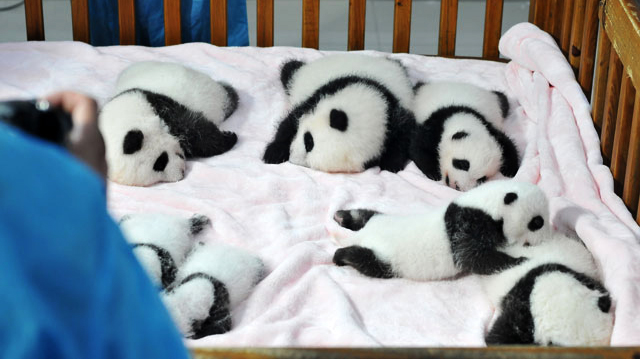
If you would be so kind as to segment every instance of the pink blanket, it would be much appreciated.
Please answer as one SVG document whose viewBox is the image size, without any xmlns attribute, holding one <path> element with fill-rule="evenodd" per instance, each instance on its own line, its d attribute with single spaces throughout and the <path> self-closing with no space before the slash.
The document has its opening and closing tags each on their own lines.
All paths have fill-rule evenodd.
<svg viewBox="0 0 640 359">
<path fill-rule="evenodd" d="M 459 192 L 427 179 L 412 162 L 397 175 L 374 168 L 358 174 L 328 174 L 289 164 L 266 165 L 260 160 L 266 145 L 289 106 L 279 80 L 279 66 L 286 58 L 315 59 L 326 52 L 294 48 L 219 48 L 206 44 L 189 44 L 160 48 L 148 48 L 131 46 L 95 48 L 81 43 L 63 42 L 37 43 L 0 43 L 0 99 L 27 98 L 62 89 L 80 90 L 96 97 L 102 105 L 113 94 L 117 74 L 130 63 L 143 60 L 176 61 L 233 84 L 240 94 L 240 107 L 221 127 L 238 133 L 239 141 L 231 151 L 216 157 L 189 162 L 185 180 L 142 188 L 109 184 L 108 193 L 111 212 L 116 218 L 130 212 L 162 212 L 188 216 L 197 212 L 211 217 L 213 225 L 202 234 L 208 241 L 229 243 L 257 253 L 266 263 L 268 274 L 244 303 L 233 310 L 234 329 L 229 333 L 187 342 L 191 347 L 210 346 L 483 346 L 485 329 L 494 311 L 474 275 L 440 282 L 414 282 L 402 279 L 382 280 L 367 278 L 348 268 L 334 266 L 330 259 L 346 233 L 331 219 L 334 211 L 345 208 L 366 207 L 389 213 L 410 213 L 421 208 L 442 205 L 456 197 Z M 508 64 L 469 60 L 455 60 L 404 54 L 390 55 L 407 66 L 414 81 L 459 80 L 506 92 L 515 107 L 506 124 L 506 132 L 514 138 L 524 157 L 517 179 L 538 183 L 551 198 L 553 224 L 561 230 L 577 232 L 592 252 L 601 268 L 606 287 L 612 292 L 616 313 L 612 345 L 640 345 L 640 230 L 613 191 L 612 175 L 602 163 L 598 139 L 591 123 L 589 105 L 575 80 L 572 71 L 551 38 L 530 24 L 517 25 L 505 34 L 500 44 L 501 53 L 514 60 Z M 386 55 L 367 50 L 372 57 Z"/>
</svg>

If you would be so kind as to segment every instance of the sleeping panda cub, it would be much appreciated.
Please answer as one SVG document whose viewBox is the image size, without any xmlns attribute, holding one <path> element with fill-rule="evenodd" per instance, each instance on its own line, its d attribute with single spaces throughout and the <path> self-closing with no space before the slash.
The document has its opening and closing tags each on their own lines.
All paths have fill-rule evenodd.
<svg viewBox="0 0 640 359">
<path fill-rule="evenodd" d="M 257 257 L 243 250 L 222 244 L 194 240 L 194 236 L 202 231 L 210 222 L 206 216 L 196 215 L 188 219 L 162 214 L 132 214 L 121 218 L 120 225 L 127 240 L 131 243 L 136 256 L 153 281 L 163 290 L 161 296 L 176 325 L 185 337 L 196 339 L 206 336 L 228 332 L 232 327 L 232 310 L 241 302 L 247 298 L 264 273 L 264 263 Z"/>
<path fill-rule="evenodd" d="M 485 338 L 487 345 L 512 344 L 528 344 L 574 346 L 608 346 L 613 327 L 613 319 L 612 300 L 607 290 L 597 281 L 599 273 L 591 255 L 582 242 L 555 232 L 551 238 L 536 246 L 525 247 L 519 246 L 510 247 L 506 251 L 509 255 L 527 258 L 522 263 L 500 273 L 481 277 L 483 286 L 496 308 L 495 318 Z"/>
<path fill-rule="evenodd" d="M 308 63 L 291 59 L 282 66 L 281 81 L 293 107 L 279 125 L 274 137 L 266 148 L 263 158 L 265 163 L 276 164 L 288 161 L 295 164 L 327 172 L 360 172 L 370 167 L 379 166 L 383 170 L 396 172 L 404 168 L 408 161 L 408 145 L 411 132 L 415 126 L 415 119 L 410 111 L 413 101 L 413 91 L 405 69 L 399 62 L 383 57 L 377 57 L 358 54 L 340 54 L 326 56 Z"/>
<path fill-rule="evenodd" d="M 427 177 L 436 181 L 443 181 L 448 186 L 463 191 L 468 190 L 486 181 L 499 173 L 506 177 L 514 177 L 519 167 L 518 152 L 512 140 L 502 132 L 503 123 L 509 112 L 509 101 L 503 93 L 496 91 L 490 91 L 470 84 L 451 82 L 439 82 L 421 85 L 417 89 L 414 110 L 418 125 L 412 140 L 410 150 L 411 158 Z"/>
<path fill-rule="evenodd" d="M 368 210 L 354 210 L 338 211 L 334 218 L 342 226 L 356 231 L 350 239 L 351 246 L 337 249 L 332 260 L 339 266 L 349 265 L 367 276 L 383 278 L 399 277 L 417 280 L 435 280 L 449 278 L 463 272 L 482 274 L 496 273 L 521 263 L 523 257 L 506 254 L 505 248 L 526 243 L 534 245 L 549 237 L 550 229 L 548 203 L 545 195 L 536 185 L 523 182 L 502 180 L 490 182 L 463 194 L 448 205 L 419 214 L 409 215 L 387 215 Z"/>
<path fill-rule="evenodd" d="M 221 154 L 232 148 L 238 139 L 234 133 L 221 131 L 218 126 L 235 111 L 238 104 L 238 96 L 235 90 L 229 85 L 215 81 L 205 74 L 175 63 L 155 62 L 139 62 L 128 67 L 119 76 L 116 86 L 116 94 L 102 109 L 99 116 L 99 126 L 105 141 L 109 180 L 128 185 L 146 186 L 159 182 L 173 182 L 184 178 L 187 158 L 208 157 Z"/>
</svg>

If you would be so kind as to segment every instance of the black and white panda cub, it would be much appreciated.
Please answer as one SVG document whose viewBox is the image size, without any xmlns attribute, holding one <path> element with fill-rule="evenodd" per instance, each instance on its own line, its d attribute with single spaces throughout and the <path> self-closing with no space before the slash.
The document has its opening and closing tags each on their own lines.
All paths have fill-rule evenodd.
<svg viewBox="0 0 640 359">
<path fill-rule="evenodd" d="M 347 241 L 355 245 L 337 249 L 332 260 L 339 266 L 351 266 L 367 276 L 383 278 L 399 277 L 422 281 L 449 278 L 463 272 L 482 274 L 496 273 L 519 263 L 524 259 L 505 253 L 504 249 L 515 245 L 536 244 L 549 236 L 550 226 L 547 199 L 543 192 L 533 184 L 508 180 L 491 181 L 463 194 L 448 205 L 423 213 L 411 215 L 387 215 L 368 210 L 354 210 L 338 211 L 334 218 L 342 226 L 356 231 Z"/>
<path fill-rule="evenodd" d="M 519 246 L 510 247 L 506 251 L 509 255 L 526 258 L 522 263 L 500 273 L 481 277 L 484 288 L 496 308 L 494 319 L 485 338 L 487 345 L 516 344 L 523 345 L 602 346 L 609 344 L 614 322 L 611 297 L 608 292 L 598 280 L 599 276 L 597 268 L 591 255 L 582 242 L 555 232 L 551 238 L 536 246 L 523 247 Z"/>
<path fill-rule="evenodd" d="M 280 124 L 273 139 L 266 148 L 263 158 L 265 163 L 276 164 L 288 161 L 295 164 L 327 172 L 360 172 L 370 167 L 379 166 L 383 170 L 396 172 L 404 168 L 408 162 L 408 144 L 410 140 L 410 132 L 415 128 L 415 119 L 410 111 L 413 103 L 413 89 L 405 69 L 400 62 L 383 57 L 377 57 L 358 54 L 340 54 L 326 56 L 308 63 L 291 59 L 282 66 L 281 80 L 293 108 Z"/>
<path fill-rule="evenodd" d="M 502 132 L 504 119 L 509 115 L 509 101 L 503 93 L 496 91 L 490 91 L 470 84 L 451 82 L 437 82 L 422 85 L 417 88 L 414 109 L 418 127 L 413 137 L 410 152 L 411 158 L 427 177 L 436 181 L 443 181 L 448 186 L 463 191 L 469 190 L 491 178 L 499 172 L 506 177 L 514 177 L 519 167 L 518 151 L 512 140 Z"/>
<path fill-rule="evenodd" d="M 206 336 L 228 332 L 232 327 L 232 311 L 237 305 L 248 297 L 255 286 L 264 275 L 264 263 L 257 257 L 241 249 L 217 243 L 196 240 L 195 236 L 203 230 L 210 222 L 206 216 L 196 215 L 190 218 L 185 218 L 162 214 L 145 214 L 126 215 L 120 221 L 120 226 L 125 236 L 133 247 L 134 253 L 152 280 L 162 291 L 161 297 L 178 328 L 185 337 L 196 339 Z"/>
<path fill-rule="evenodd" d="M 104 105 L 99 116 L 99 126 L 105 141 L 109 180 L 127 185 L 147 186 L 161 181 L 172 182 L 183 179 L 186 167 L 186 159 L 198 157 L 208 157 L 221 154 L 232 148 L 238 139 L 234 133 L 220 131 L 218 126 L 236 110 L 238 103 L 238 95 L 230 85 L 214 81 L 208 75 L 175 63 L 157 62 L 139 62 L 128 67 L 119 76 L 116 86 L 117 95 Z"/>
</svg>

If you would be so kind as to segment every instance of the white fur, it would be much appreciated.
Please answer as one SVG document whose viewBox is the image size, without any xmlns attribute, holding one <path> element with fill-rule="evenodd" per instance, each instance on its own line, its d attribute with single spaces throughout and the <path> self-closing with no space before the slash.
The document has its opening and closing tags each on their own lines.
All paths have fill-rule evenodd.
<svg viewBox="0 0 640 359">
<path fill-rule="evenodd" d="M 401 277 L 417 280 L 434 280 L 452 277 L 460 272 L 453 262 L 450 240 L 446 231 L 444 216 L 448 205 L 424 213 L 412 215 L 390 215 L 380 214 L 373 216 L 361 230 L 355 232 L 350 242 L 372 250 L 378 258 L 390 264 L 395 274 Z M 504 231 L 508 241 L 507 246 L 528 243 L 535 244 L 550 236 L 550 225 L 548 221 L 548 204 L 544 194 L 536 185 L 510 180 L 505 180 L 488 183 L 463 194 L 453 202 L 461 206 L 477 208 L 492 216 L 495 220 L 504 219 Z M 529 231 L 527 227 L 529 220 L 539 214 L 545 221 L 544 226 L 535 232 Z M 518 193 L 518 199 L 509 205 L 504 205 L 504 196 L 510 192 Z"/>
<path fill-rule="evenodd" d="M 306 99 L 321 86 L 333 79 L 348 75 L 355 75 L 372 79 L 378 81 L 390 90 L 399 100 L 401 105 L 410 110 L 413 104 L 413 93 L 411 83 L 403 67 L 397 62 L 384 57 L 379 57 L 352 53 L 329 55 L 322 57 L 306 64 L 296 71 L 289 84 L 291 101 L 294 105 Z"/>
<path fill-rule="evenodd" d="M 191 232 L 191 220 L 189 219 L 159 213 L 157 214 L 135 214 L 129 215 L 120 223 L 120 227 L 128 242 L 135 244 L 153 244 L 168 251 L 177 266 L 180 266 L 184 261 L 187 254 L 191 249 L 193 245 L 193 240 Z M 161 274 L 159 261 L 156 252 L 147 247 L 137 247 L 133 251 L 143 267 L 155 283 L 160 285 L 161 281 Z"/>
<path fill-rule="evenodd" d="M 416 116 L 416 121 L 420 124 L 424 123 L 432 113 L 441 108 L 453 105 L 464 105 L 476 110 L 485 117 L 485 119 L 498 129 L 502 129 L 504 120 L 497 95 L 491 91 L 485 89 L 471 84 L 458 82 L 434 82 L 423 85 L 419 88 L 416 94 L 414 111 Z"/>
<path fill-rule="evenodd" d="M 103 107 L 100 113 L 99 127 L 104 139 L 108 166 L 108 175 L 109 179 L 120 184 L 146 186 L 159 182 L 173 182 L 183 179 L 186 166 L 183 152 L 177 139 L 169 134 L 167 126 L 155 113 L 143 94 L 136 92 L 122 94 L 114 98 Z M 144 133 L 143 147 L 140 151 L 127 155 L 123 153 L 123 144 L 126 133 L 136 128 Z M 164 171 L 158 172 L 153 170 L 153 166 L 156 160 L 163 152 L 167 152 L 169 161 Z"/>
<path fill-rule="evenodd" d="M 184 105 L 194 111 L 202 112 L 207 119 L 218 125 L 225 119 L 225 106 L 228 106 L 228 94 L 221 84 L 215 81 L 206 74 L 176 63 L 149 61 L 135 63 L 124 70 L 119 76 L 116 87 L 116 93 L 120 93 L 128 89 L 139 88 L 167 96 Z"/>
<path fill-rule="evenodd" d="M 289 162 L 327 172 L 360 172 L 364 170 L 364 166 L 367 161 L 380 156 L 384 147 L 385 132 L 380 130 L 386 128 L 387 106 L 380 93 L 362 84 L 356 84 L 347 87 L 333 95 L 322 100 L 313 112 L 305 115 L 300 118 L 298 131 L 291 145 Z M 332 109 L 339 109 L 345 112 L 349 119 L 347 131 L 342 132 L 330 127 L 328 123 Z M 314 141 L 314 147 L 312 151 L 307 153 L 304 142 L 304 134 L 308 131 L 312 134 Z"/>
</svg>

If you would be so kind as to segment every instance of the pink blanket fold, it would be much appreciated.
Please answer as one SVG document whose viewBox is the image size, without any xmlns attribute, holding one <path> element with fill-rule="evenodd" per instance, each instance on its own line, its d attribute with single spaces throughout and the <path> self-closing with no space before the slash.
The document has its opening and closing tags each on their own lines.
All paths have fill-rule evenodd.
<svg viewBox="0 0 640 359">
<path fill-rule="evenodd" d="M 312 61 L 328 52 L 293 48 L 219 48 L 206 44 L 187 44 L 156 49 L 132 46 L 96 48 L 78 43 L 0 43 L 0 99 L 38 96 L 64 87 L 89 93 L 103 104 L 113 93 L 118 73 L 130 63 L 143 60 L 177 61 L 234 85 L 240 96 L 239 108 L 221 127 L 238 133 L 239 141 L 231 151 L 216 157 L 190 161 L 185 180 L 142 188 L 108 184 L 109 207 L 115 218 L 131 212 L 161 212 L 182 215 L 201 213 L 210 217 L 213 225 L 201 235 L 208 241 L 229 243 L 257 253 L 266 263 L 267 275 L 246 301 L 233 310 L 233 331 L 188 342 L 191 347 L 222 346 L 484 346 L 484 335 L 494 310 L 475 276 L 436 282 L 414 282 L 402 279 L 381 280 L 364 277 L 351 268 L 333 266 L 330 258 L 348 234 L 331 219 L 337 209 L 364 207 L 390 213 L 411 213 L 423 208 L 443 205 L 457 196 L 458 192 L 426 178 L 412 162 L 397 174 L 372 168 L 360 174 L 328 174 L 290 164 L 266 165 L 260 159 L 289 105 L 279 80 L 279 67 L 288 57 Z M 613 191 L 611 174 L 601 163 L 598 141 L 589 116 L 589 106 L 564 58 L 549 36 L 531 25 L 519 24 L 506 33 L 500 44 L 502 53 L 514 60 L 508 64 L 482 61 L 446 59 L 405 54 L 388 55 L 403 62 L 414 81 L 460 80 L 507 93 L 514 108 L 506 122 L 506 132 L 514 139 L 524 158 L 517 179 L 538 183 L 552 199 L 552 217 L 559 230 L 578 233 L 593 253 L 602 269 L 605 285 L 612 292 L 616 313 L 612 345 L 640 345 L 640 230 Z M 387 56 L 376 51 L 365 51 L 372 56 Z"/>
</svg>

